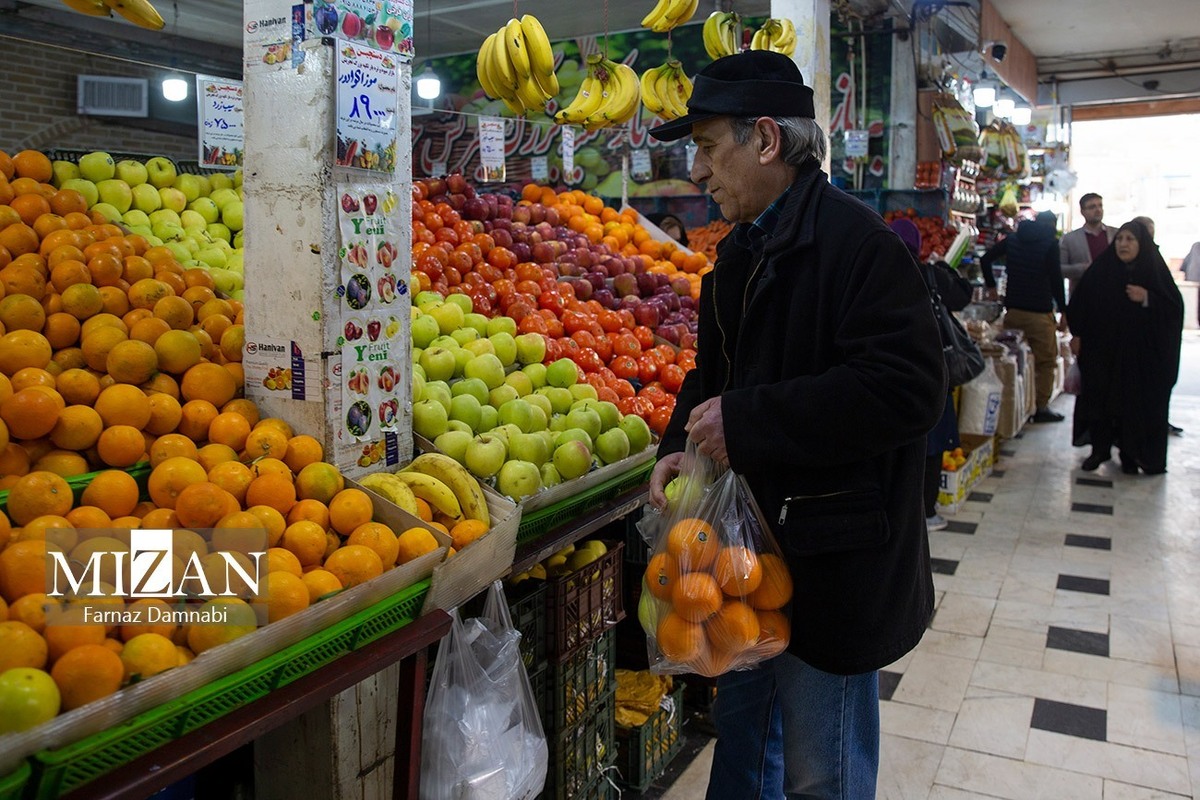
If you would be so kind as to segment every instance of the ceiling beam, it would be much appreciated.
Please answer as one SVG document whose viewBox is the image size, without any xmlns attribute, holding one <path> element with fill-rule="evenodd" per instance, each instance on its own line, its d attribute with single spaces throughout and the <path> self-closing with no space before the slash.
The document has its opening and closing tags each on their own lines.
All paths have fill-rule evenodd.
<svg viewBox="0 0 1200 800">
<path fill-rule="evenodd" d="M 1071 118 L 1073 122 L 1119 119 L 1125 118 L 1193 114 L 1200 113 L 1200 97 L 1170 100 L 1157 100 L 1123 103 L 1111 103 L 1100 105 L 1076 107 L 1072 109 Z"/>
<path fill-rule="evenodd" d="M 1061 106 L 1077 106 L 1101 103 L 1154 100 L 1158 101 L 1200 96 L 1200 67 L 1195 68 L 1145 74 L 1134 77 L 1112 76 L 1078 80 L 1062 80 L 1039 84 L 1038 105 L 1043 106 L 1057 104 Z"/>
</svg>

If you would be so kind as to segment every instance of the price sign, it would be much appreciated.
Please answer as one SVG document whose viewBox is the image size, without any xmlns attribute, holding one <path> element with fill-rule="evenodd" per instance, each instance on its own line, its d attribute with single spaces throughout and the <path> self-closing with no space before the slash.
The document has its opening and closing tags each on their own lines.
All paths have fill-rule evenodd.
<svg viewBox="0 0 1200 800">
<path fill-rule="evenodd" d="M 482 165 L 484 169 L 484 182 L 501 182 L 505 180 L 505 123 L 502 118 L 494 117 L 481 117 L 479 121 L 480 156 Z"/>
<path fill-rule="evenodd" d="M 196 92 L 198 105 L 199 139 L 199 164 L 218 169 L 235 170 L 242 165 L 244 146 L 243 117 L 243 86 L 242 81 L 196 76 Z"/>
<path fill-rule="evenodd" d="M 535 156 L 530 159 L 531 175 L 531 179 L 536 182 L 544 182 L 548 180 L 548 160 L 546 156 Z"/>
<path fill-rule="evenodd" d="M 574 173 L 575 165 L 574 159 L 575 149 L 575 129 L 569 126 L 561 126 L 562 136 L 562 154 L 563 170 L 564 176 L 570 176 Z"/>
<path fill-rule="evenodd" d="M 845 154 L 847 158 L 862 158 L 868 156 L 869 134 L 867 130 L 847 130 L 845 133 Z"/>
<path fill-rule="evenodd" d="M 648 149 L 642 148 L 631 151 L 631 176 L 636 180 L 642 181 L 650 178 L 652 174 L 650 155 Z"/>
<path fill-rule="evenodd" d="M 339 44 L 336 77 L 337 113 L 337 143 L 336 166 L 356 168 L 390 175 L 395 169 L 397 138 L 398 63 L 392 54 L 372 48 L 343 42 Z"/>
</svg>

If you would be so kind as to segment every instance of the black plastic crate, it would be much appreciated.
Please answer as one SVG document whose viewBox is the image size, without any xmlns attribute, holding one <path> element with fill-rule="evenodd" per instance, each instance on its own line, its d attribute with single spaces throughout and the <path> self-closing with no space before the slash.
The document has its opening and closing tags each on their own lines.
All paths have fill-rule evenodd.
<svg viewBox="0 0 1200 800">
<path fill-rule="evenodd" d="M 573 572 L 547 581 L 546 607 L 548 624 L 548 646 L 549 660 L 554 663 L 562 663 L 622 620 L 625 616 L 622 583 L 624 542 L 605 542 L 608 551 L 597 560 Z"/>
<path fill-rule="evenodd" d="M 527 672 L 535 702 L 540 718 L 544 721 L 548 716 L 550 690 L 549 683 L 550 674 L 547 666 L 543 665 L 535 671 Z"/>
<path fill-rule="evenodd" d="M 559 732 L 573 728 L 596 706 L 614 694 L 616 689 L 615 632 L 611 629 L 570 659 L 560 664 L 550 666 L 546 683 L 549 695 L 543 716 L 544 725 L 548 732 Z"/>
<path fill-rule="evenodd" d="M 682 733 L 684 683 L 676 681 L 674 690 L 668 695 L 669 701 L 649 718 L 642 726 L 635 728 L 616 727 L 615 731 L 618 755 L 617 763 L 621 776 L 621 782 L 640 792 L 648 788 L 655 779 L 660 776 L 682 749 L 684 741 Z"/>
<path fill-rule="evenodd" d="M 559 733 L 547 736 L 549 747 L 549 766 L 545 788 L 541 796 L 545 800 L 602 800 L 611 797 L 611 786 L 604 773 L 616 759 L 614 708 L 611 697 L 577 725 Z"/>
</svg>

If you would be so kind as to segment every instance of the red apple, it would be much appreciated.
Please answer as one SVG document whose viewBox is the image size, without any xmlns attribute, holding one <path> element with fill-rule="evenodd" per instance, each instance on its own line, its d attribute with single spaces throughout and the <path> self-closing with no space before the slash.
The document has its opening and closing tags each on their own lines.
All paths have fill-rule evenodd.
<svg viewBox="0 0 1200 800">
<path fill-rule="evenodd" d="M 450 192 L 459 193 L 465 193 L 468 187 L 468 183 L 462 174 L 458 173 L 450 174 L 446 179 L 446 183 Z"/>
</svg>

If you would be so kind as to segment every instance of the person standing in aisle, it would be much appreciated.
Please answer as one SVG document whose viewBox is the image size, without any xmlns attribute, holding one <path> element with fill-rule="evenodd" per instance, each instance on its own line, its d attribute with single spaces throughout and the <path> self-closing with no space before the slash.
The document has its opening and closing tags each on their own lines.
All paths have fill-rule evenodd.
<svg viewBox="0 0 1200 800">
<path fill-rule="evenodd" d="M 1157 251 L 1158 247 L 1155 241 L 1155 224 L 1153 219 L 1146 216 L 1137 216 L 1131 221 L 1141 224 L 1146 230 Z M 1175 436 L 1179 436 L 1183 434 L 1182 427 L 1174 425 L 1168 421 L 1167 425 L 1169 434 Z M 1171 384 L 1174 385 L 1175 381 L 1174 379 Z"/>
<path fill-rule="evenodd" d="M 944 530 L 948 525 L 948 521 L 937 512 L 937 498 L 940 488 L 943 453 L 960 445 L 957 420 L 952 394 L 954 387 L 948 384 L 943 411 L 937 424 L 927 434 L 925 473 L 923 481 L 924 506 L 928 531 Z M 944 261 L 920 264 L 921 237 L 919 229 L 909 219 L 899 218 L 890 223 L 891 229 L 896 232 L 922 270 L 929 291 L 936 290 L 945 309 L 952 312 L 962 310 L 971 302 L 972 285 Z"/>
<path fill-rule="evenodd" d="M 679 472 L 686 443 L 745 477 L 782 547 L 794 584 L 789 648 L 757 669 L 720 675 L 713 717 L 718 734 L 707 798 L 800 798 L 873 799 L 879 760 L 878 671 L 917 645 L 932 613 L 932 574 L 921 498 L 925 436 L 942 412 L 946 381 L 940 338 L 924 282 L 903 244 L 872 210 L 832 186 L 820 168 L 828 145 L 814 118 L 813 96 L 793 61 L 782 54 L 754 50 L 716 60 L 698 73 L 686 116 L 650 130 L 653 137 L 670 142 L 690 134 L 697 149 L 691 173 L 735 226 L 719 245 L 715 269 L 702 279 L 698 367 L 687 374 L 649 482 L 651 503 L 665 508 L 664 486 Z"/>
<path fill-rule="evenodd" d="M 1034 356 L 1035 368 L 1036 410 L 1030 420 L 1035 423 L 1060 422 L 1065 416 L 1049 409 L 1049 403 L 1053 394 L 1058 347 L 1056 330 L 1066 330 L 1066 317 L 1056 322 L 1055 311 L 1064 312 L 1066 305 L 1062 274 L 1059 262 L 1060 249 L 1056 240 L 1056 219 L 1053 213 L 1044 211 L 1033 220 L 1025 220 L 1018 225 L 1016 232 L 995 245 L 981 257 L 981 270 L 990 295 L 994 299 L 996 283 L 991 264 L 999 259 L 1005 262 L 1007 279 L 1004 327 L 1022 330 Z"/>
<path fill-rule="evenodd" d="M 1115 236 L 1116 228 L 1103 224 L 1103 198 L 1097 193 L 1087 193 L 1080 198 L 1079 207 L 1085 222 L 1084 226 L 1064 235 L 1060 243 L 1060 259 L 1062 274 L 1069 282 L 1070 290 L 1073 291 L 1079 279 L 1099 254 L 1107 248 Z"/>
<path fill-rule="evenodd" d="M 1074 424 L 1077 442 L 1085 432 L 1089 437 L 1093 450 L 1082 464 L 1082 470 L 1093 471 L 1110 458 L 1112 445 L 1118 445 L 1123 473 L 1161 474 L 1166 471 L 1169 396 L 1178 374 L 1183 316 L 1182 295 L 1144 225 L 1131 221 L 1120 228 L 1113 244 L 1096 261 L 1081 280 L 1067 312 L 1082 379 L 1082 391 L 1076 399 Z"/>
</svg>

